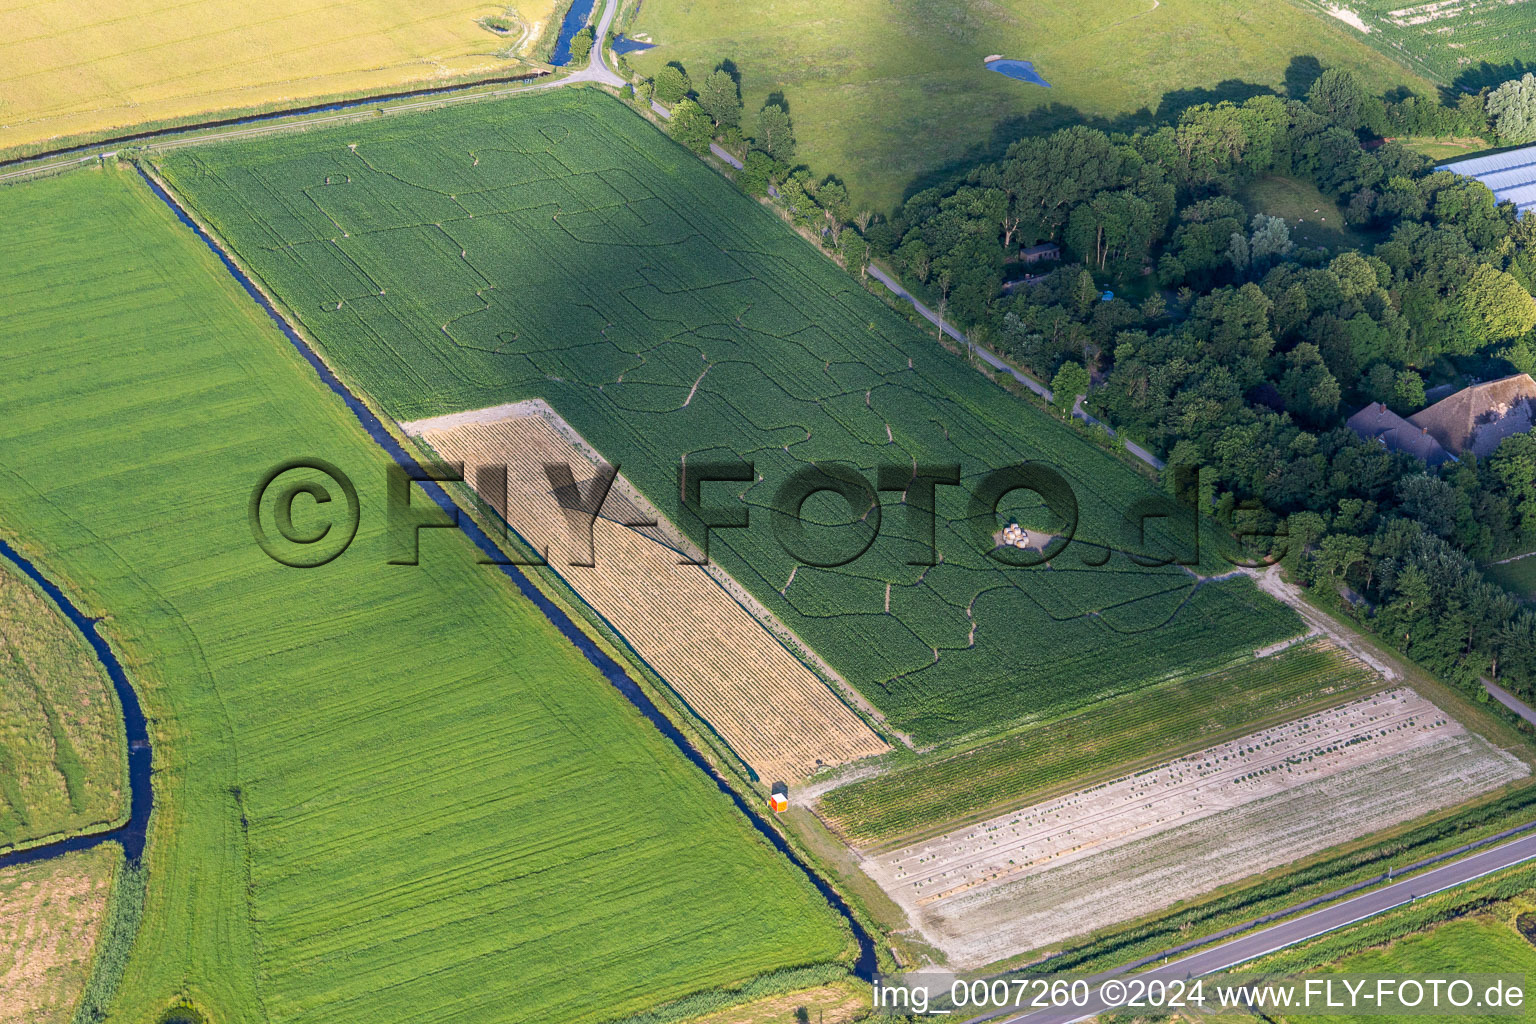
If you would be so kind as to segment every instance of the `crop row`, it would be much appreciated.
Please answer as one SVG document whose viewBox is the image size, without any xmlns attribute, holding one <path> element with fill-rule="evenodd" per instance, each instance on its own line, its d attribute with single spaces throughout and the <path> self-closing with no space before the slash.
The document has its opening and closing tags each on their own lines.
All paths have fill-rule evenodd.
<svg viewBox="0 0 1536 1024">
<path fill-rule="evenodd" d="M 1085 775 L 1108 776 L 1173 748 L 1226 733 L 1272 714 L 1294 715 L 1380 682 L 1364 665 L 1315 640 L 1259 661 L 1166 683 L 1139 693 L 1135 699 L 1107 701 L 1073 715 L 1034 727 L 964 752 L 923 761 L 828 791 L 817 808 L 833 827 L 856 844 L 882 846 L 927 833 L 1009 803 L 1021 803 Z"/>
</svg>

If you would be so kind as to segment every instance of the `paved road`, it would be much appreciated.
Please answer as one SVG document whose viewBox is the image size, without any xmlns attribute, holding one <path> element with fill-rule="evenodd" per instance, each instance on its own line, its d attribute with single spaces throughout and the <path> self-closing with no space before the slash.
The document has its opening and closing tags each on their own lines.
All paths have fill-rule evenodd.
<svg viewBox="0 0 1536 1024">
<path fill-rule="evenodd" d="M 1497 701 L 1530 723 L 1536 724 L 1536 711 L 1531 708 L 1507 690 L 1487 679 L 1483 679 L 1482 684 L 1487 692 Z"/>
<path fill-rule="evenodd" d="M 534 83 L 487 91 L 441 96 L 405 103 L 391 103 L 387 109 L 392 113 L 441 106 L 462 102 L 497 98 L 584 82 L 592 82 L 617 88 L 627 83 L 607 65 L 603 46 L 594 44 L 587 66 L 566 75 Z M 170 136 L 166 141 L 140 144 L 146 149 L 168 149 L 190 144 L 246 137 L 290 129 L 299 124 L 306 126 L 363 119 L 372 116 L 363 98 L 357 108 L 321 116 L 303 117 L 180 137 Z M 1 182 L 89 163 L 119 154 L 117 149 L 101 149 L 76 157 L 67 158 L 45 164 L 31 165 L 0 174 Z M 595 31 L 599 44 L 605 37 L 618 10 L 619 0 L 608 0 Z"/>
<path fill-rule="evenodd" d="M 1511 866 L 1536 859 L 1536 835 L 1518 839 L 1282 923 L 1267 927 L 1137 975 L 1144 979 L 1188 979 L 1220 972 L 1298 943 Z M 1086 1006 L 1067 1009 L 1048 1009 L 1010 1016 L 1000 1013 L 973 1019 L 1003 1024 L 1070 1024 L 1104 1012 L 1109 1008 L 1095 998 Z M 1123 969 L 1094 976 L 1089 984 L 1120 975 Z"/>
</svg>

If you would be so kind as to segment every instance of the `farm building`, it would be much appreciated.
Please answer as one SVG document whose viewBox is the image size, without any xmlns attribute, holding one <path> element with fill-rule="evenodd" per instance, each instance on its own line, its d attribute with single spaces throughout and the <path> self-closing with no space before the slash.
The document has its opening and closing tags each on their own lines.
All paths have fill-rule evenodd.
<svg viewBox="0 0 1536 1024">
<path fill-rule="evenodd" d="M 1030 264 L 1046 261 L 1056 261 L 1060 259 L 1061 253 L 1060 247 L 1054 243 L 1041 243 L 1020 249 L 1020 256 L 1022 262 Z"/>
<path fill-rule="evenodd" d="M 780 782 L 773 785 L 769 800 L 769 806 L 776 813 L 781 813 L 788 809 L 787 787 L 785 783 Z"/>
<path fill-rule="evenodd" d="M 1492 453 L 1506 437 L 1530 431 L 1536 422 L 1536 380 L 1524 373 L 1464 388 L 1405 419 L 1396 415 L 1380 403 L 1373 403 L 1350 417 L 1346 424 L 1361 438 L 1377 440 L 1393 451 L 1406 451 L 1433 468 L 1468 451 L 1482 458 Z"/>
<path fill-rule="evenodd" d="M 1408 418 L 1408 422 L 1424 430 L 1447 451 L 1459 454 L 1470 451 L 1480 457 L 1485 457 L 1493 452 L 1504 438 L 1531 430 L 1536 409 L 1536 382 L 1530 375 L 1522 373 L 1468 387 L 1441 400 Z"/>
<path fill-rule="evenodd" d="M 1383 403 L 1372 403 L 1349 418 L 1346 425 L 1364 440 L 1376 440 L 1390 450 L 1406 452 L 1424 461 L 1429 468 L 1435 468 L 1453 458 L 1426 429 L 1414 425 L 1390 410 Z"/>
<path fill-rule="evenodd" d="M 1514 202 L 1521 216 L 1536 203 L 1536 146 L 1529 146 L 1507 152 L 1452 162 L 1438 166 L 1437 170 L 1447 171 L 1475 178 L 1492 190 L 1498 202 Z"/>
</svg>

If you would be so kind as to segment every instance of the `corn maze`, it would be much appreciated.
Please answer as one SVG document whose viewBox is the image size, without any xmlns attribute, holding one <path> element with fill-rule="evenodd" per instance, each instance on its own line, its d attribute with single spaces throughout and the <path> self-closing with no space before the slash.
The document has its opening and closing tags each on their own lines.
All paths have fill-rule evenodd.
<svg viewBox="0 0 1536 1024">
<path fill-rule="evenodd" d="M 1536 6 L 1528 0 L 1430 0 L 1418 4 L 1404 0 L 1344 0 L 1340 4 L 1326 1 L 1308 3 L 1317 10 L 1365 29 L 1364 40 L 1423 75 L 1443 83 L 1468 86 L 1472 90 L 1522 74 L 1536 49 Z"/>
<path fill-rule="evenodd" d="M 565 91 L 166 154 L 159 170 L 309 332 L 342 375 L 402 421 L 541 397 L 696 543 L 704 531 L 679 504 L 679 464 L 749 460 L 754 480 L 710 485 L 708 505 L 747 505 L 750 526 L 709 533 L 709 556 L 901 728 L 926 743 L 1127 691 L 1185 668 L 1214 665 L 1300 631 L 1294 616 L 1240 579 L 1203 583 L 1181 565 L 1137 565 L 1124 550 L 1168 551 L 1155 519 L 1144 543 L 1126 510 L 1157 493 L 1130 469 L 945 353 L 743 194 L 610 96 Z M 990 471 L 1027 462 L 1046 463 L 1069 482 L 1079 512 L 1075 540 L 1047 565 L 1005 565 L 982 543 L 1011 515 L 1041 512 L 1011 499 L 973 520 L 968 497 Z M 926 521 L 892 489 L 861 514 L 823 493 L 804 503 L 805 534 L 828 558 L 790 555 L 776 530 L 785 483 L 810 463 L 850 468 L 874 486 L 880 467 L 958 466 L 962 487 L 938 487 L 934 549 L 928 547 Z M 835 569 L 808 564 L 834 560 L 861 529 L 875 537 L 860 557 Z M 1066 515 L 1030 528 L 1067 533 Z M 1201 574 L 1229 569 L 1207 555 Z"/>
<path fill-rule="evenodd" d="M 661 538 L 625 526 L 644 515 L 612 489 L 592 519 L 571 510 L 552 488 L 543 467 L 549 464 L 573 466 L 573 485 L 586 493 L 597 470 L 542 414 L 526 409 L 485 421 L 436 428 L 429 422 L 411 424 L 443 458 L 464 463 L 466 480 L 475 480 L 480 466 L 506 467 L 506 492 L 496 511 L 537 550 L 545 552 L 562 576 L 763 779 L 799 780 L 820 769 L 886 751 L 885 743 L 700 567 L 680 564 L 679 554 Z M 591 553 L 581 549 L 564 558 L 568 546 L 585 549 L 589 540 L 581 535 L 591 522 L 592 565 L 570 565 Z"/>
</svg>

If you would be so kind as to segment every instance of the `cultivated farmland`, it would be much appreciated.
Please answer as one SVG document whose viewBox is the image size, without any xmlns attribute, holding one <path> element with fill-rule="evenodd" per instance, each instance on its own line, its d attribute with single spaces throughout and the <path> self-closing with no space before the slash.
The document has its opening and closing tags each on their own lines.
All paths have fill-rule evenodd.
<svg viewBox="0 0 1536 1024">
<path fill-rule="evenodd" d="M 1527 0 L 1429 0 L 1420 4 L 1406 0 L 1342 0 L 1337 4 L 1321 0 L 1301 0 L 1324 17 L 1332 17 L 1354 26 L 1365 41 L 1434 81 L 1478 88 L 1518 76 L 1536 49 L 1536 5 Z"/>
<path fill-rule="evenodd" d="M 1398 688 L 1242 737 L 1143 771 L 1023 808 L 869 860 L 866 868 L 956 966 L 975 967 L 1147 913 L 1523 778 L 1531 772 L 1524 762 L 1476 737 L 1411 690 Z"/>
<path fill-rule="evenodd" d="M 699 567 L 680 564 L 679 541 L 669 525 L 642 532 L 623 525 L 657 518 L 626 500 L 627 482 L 618 477 L 591 526 L 578 495 L 589 495 L 598 469 L 548 409 L 524 406 L 406 424 L 446 459 L 464 464 L 465 480 L 477 480 L 481 466 L 506 467 L 505 503 L 493 507 L 537 551 L 546 552 L 555 569 L 765 781 L 797 781 L 821 768 L 884 752 L 887 745 L 817 677 L 766 630 L 723 586 Z M 575 494 L 562 499 L 546 474 L 545 465 L 571 466 Z"/>
<path fill-rule="evenodd" d="M 1512 918 L 1517 918 L 1530 929 L 1528 900 L 1496 903 L 1485 911 L 1450 920 L 1407 935 L 1382 948 L 1370 948 L 1338 960 L 1325 968 L 1330 973 L 1391 977 L 1446 977 L 1485 974 L 1530 976 L 1536 969 L 1536 949 Z M 1527 1004 L 1522 1013 L 1461 1011 L 1454 1016 L 1464 1024 L 1485 1024 L 1536 1019 L 1536 1011 Z M 1382 1020 L 1378 1014 L 1338 1015 L 1277 1016 L 1280 1021 L 1307 1021 L 1319 1024 L 1373 1024 Z"/>
<path fill-rule="evenodd" d="M 515 74 L 527 68 L 505 51 L 528 54 L 551 16 L 554 0 L 519 0 L 515 8 L 472 0 L 355 0 L 335 5 L 276 0 L 251 5 L 232 0 L 200 0 L 175 4 L 152 0 L 132 0 L 103 7 L 58 0 L 0 6 L 0 154 L 51 149 L 60 139 L 118 134 L 137 124 L 205 119 L 226 111 L 297 106 L 321 97 L 379 93 L 437 84 L 465 77 Z M 477 20 L 511 10 L 519 23 L 507 36 L 487 30 Z"/>
<path fill-rule="evenodd" d="M 113 1009 L 122 1020 L 153 1020 L 183 995 L 223 1024 L 597 1021 L 782 968 L 837 961 L 852 951 L 849 934 L 806 878 L 762 840 L 712 780 L 690 763 L 461 535 L 426 530 L 419 567 L 392 566 L 385 530 L 385 455 L 212 255 L 131 170 L 109 165 L 0 190 L 0 376 L 8 382 L 0 395 L 0 527 L 95 615 L 134 679 L 153 727 L 156 795 L 144 920 Z M 257 546 L 246 511 L 252 490 L 275 464 L 318 454 L 354 479 L 361 498 L 359 534 L 346 554 L 315 570 L 278 565 Z M 294 521 L 306 532 L 324 510 L 304 501 Z"/>
<path fill-rule="evenodd" d="M 189 149 L 165 157 L 163 172 L 298 318 L 344 375 L 403 421 L 542 397 L 695 543 L 703 537 L 698 516 L 679 507 L 679 464 L 750 460 L 754 479 L 710 486 L 708 505 L 747 504 L 750 526 L 711 532 L 709 555 L 900 728 L 927 742 L 1063 709 L 1232 658 L 1301 631 L 1296 617 L 1240 579 L 1203 583 L 1180 565 L 1138 565 L 1119 549 L 1141 547 L 1132 503 L 1156 494 L 1136 472 L 939 349 L 773 217 L 616 100 L 594 92 L 565 91 L 258 141 Z M 973 517 L 966 498 L 989 472 L 1028 460 L 1055 467 L 1075 491 L 1080 521 L 1074 546 L 1049 565 L 1009 566 L 989 555 L 991 534 L 1020 509 L 1006 501 Z M 907 482 L 915 466 L 958 466 L 965 487 L 939 487 L 936 557 L 902 489 L 883 492 L 878 536 L 864 554 L 841 568 L 818 568 L 869 537 L 876 512 L 821 495 L 805 503 L 806 537 L 792 555 L 777 517 L 795 503 L 780 490 L 811 463 L 855 468 L 873 488 L 881 465 Z M 1205 573 L 1227 568 L 1207 553 Z"/>
<path fill-rule="evenodd" d="M 1365 45 L 1352 30 L 1280 0 L 1006 0 L 983 4 L 954 0 L 837 0 L 780 0 L 770 6 L 745 0 L 645 0 L 633 25 L 662 45 L 627 59 L 649 76 L 670 61 L 681 61 L 699 82 L 723 59 L 739 68 L 748 117 L 774 94 L 781 92 L 794 124 L 799 156 L 820 177 L 831 173 L 845 180 L 854 204 L 885 212 L 956 165 L 996 154 L 1021 135 L 1087 121 L 1118 127 L 1176 115 L 1183 106 L 1272 92 L 1292 94 L 1315 62 L 1352 69 L 1374 94 L 1400 84 L 1431 95 L 1431 84 Z M 1051 88 L 1025 84 L 984 68 L 983 59 L 992 54 L 1031 61 Z"/>
<path fill-rule="evenodd" d="M 58 858 L 0 870 L 0 1020 L 9 1024 L 69 1024 L 84 989 L 105 918 L 109 892 L 122 855 L 116 845 L 106 844 L 89 851 L 71 853 Z"/>
<path fill-rule="evenodd" d="M 123 811 L 126 747 L 121 714 L 109 681 L 86 642 L 46 597 L 9 564 L 0 559 L 0 848 L 113 823 Z"/>
<path fill-rule="evenodd" d="M 974 820 L 1005 806 L 1015 806 L 1070 785 L 1078 789 L 1088 778 L 1108 778 L 1167 758 L 1173 751 L 1249 730 L 1261 719 L 1291 718 L 1356 697 L 1384 683 L 1378 675 L 1321 639 L 1257 660 L 1249 660 L 1230 668 L 1149 688 L 1130 699 L 1109 700 L 1063 718 L 958 753 L 926 759 L 832 789 L 820 798 L 816 810 L 846 840 L 861 847 L 883 849 L 943 830 L 950 823 Z"/>
</svg>

